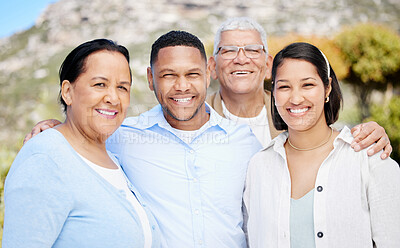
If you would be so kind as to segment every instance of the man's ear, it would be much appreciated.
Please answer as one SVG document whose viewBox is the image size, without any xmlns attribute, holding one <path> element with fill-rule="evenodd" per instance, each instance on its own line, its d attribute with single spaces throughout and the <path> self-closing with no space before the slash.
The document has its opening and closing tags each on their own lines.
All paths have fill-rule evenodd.
<svg viewBox="0 0 400 248">
<path fill-rule="evenodd" d="M 207 87 L 207 90 L 210 85 L 211 80 L 210 75 L 211 74 L 210 69 L 207 63 L 206 74 L 206 89 Z"/>
<path fill-rule="evenodd" d="M 73 92 L 72 85 L 69 80 L 65 80 L 62 82 L 61 89 L 61 96 L 64 101 L 67 105 L 71 105 L 72 103 L 72 98 Z"/>
<path fill-rule="evenodd" d="M 211 56 L 208 61 L 207 67 L 209 71 L 212 78 L 212 79 L 217 80 L 218 78 L 216 71 L 216 62 L 214 56 Z"/>
<path fill-rule="evenodd" d="M 153 78 L 151 67 L 148 67 L 147 70 L 147 78 L 149 87 L 151 91 L 154 91 Z"/>
<path fill-rule="evenodd" d="M 272 74 L 272 70 L 273 58 L 270 54 L 268 54 L 266 64 L 267 68 L 266 69 L 266 78 L 264 79 L 271 79 Z"/>
</svg>

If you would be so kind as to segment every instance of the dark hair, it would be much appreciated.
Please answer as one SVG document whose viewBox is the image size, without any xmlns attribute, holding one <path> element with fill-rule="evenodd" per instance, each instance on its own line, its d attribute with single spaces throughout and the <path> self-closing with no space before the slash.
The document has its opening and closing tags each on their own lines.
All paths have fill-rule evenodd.
<svg viewBox="0 0 400 248">
<path fill-rule="evenodd" d="M 297 59 L 306 61 L 314 65 L 324 85 L 325 89 L 329 86 L 328 68 L 327 63 L 321 51 L 316 47 L 308 43 L 298 42 L 300 43 L 292 43 L 280 51 L 275 57 L 273 61 L 272 72 L 272 81 L 274 84 L 276 76 L 277 69 L 281 66 L 285 59 Z M 324 112 L 327 125 L 330 125 L 337 121 L 340 108 L 342 104 L 342 95 L 339 84 L 333 69 L 329 65 L 330 71 L 330 77 L 332 78 L 331 87 L 331 91 L 329 95 L 329 101 L 324 104 Z M 274 85 L 272 89 L 271 105 L 273 124 L 277 130 L 287 130 L 288 126 L 283 120 L 276 109 L 274 97 Z"/>
<path fill-rule="evenodd" d="M 129 65 L 129 53 L 127 49 L 123 46 L 119 45 L 115 42 L 111 40 L 105 39 L 94 39 L 96 40 L 89 41 L 82 44 L 77 47 L 70 52 L 65 59 L 62 64 L 59 71 L 60 86 L 59 101 L 63 107 L 63 111 L 66 112 L 67 106 L 61 95 L 61 88 L 63 80 L 67 80 L 73 84 L 77 78 L 86 71 L 85 65 L 87 57 L 93 53 L 98 51 L 105 50 L 110 51 L 117 52 L 121 53 L 125 57 Z M 129 68 L 131 77 L 133 76 Z"/>
<path fill-rule="evenodd" d="M 203 43 L 202 43 L 198 37 L 185 31 L 171 31 L 159 37 L 152 45 L 150 60 L 150 65 L 153 66 L 157 59 L 158 54 L 160 49 L 167 47 L 178 46 L 185 46 L 197 48 L 200 52 L 202 57 L 207 63 L 207 59 Z"/>
</svg>

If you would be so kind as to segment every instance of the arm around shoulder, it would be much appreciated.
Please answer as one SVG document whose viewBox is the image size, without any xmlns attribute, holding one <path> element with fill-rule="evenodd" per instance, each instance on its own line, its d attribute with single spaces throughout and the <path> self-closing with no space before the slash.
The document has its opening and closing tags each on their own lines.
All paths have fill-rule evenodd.
<svg viewBox="0 0 400 248">
<path fill-rule="evenodd" d="M 400 169 L 398 164 L 393 160 L 389 158 L 385 160 L 380 159 L 379 155 L 374 156 L 369 158 L 370 170 L 370 176 L 368 186 L 368 201 L 370 210 L 372 237 L 376 247 L 400 247 Z"/>
</svg>

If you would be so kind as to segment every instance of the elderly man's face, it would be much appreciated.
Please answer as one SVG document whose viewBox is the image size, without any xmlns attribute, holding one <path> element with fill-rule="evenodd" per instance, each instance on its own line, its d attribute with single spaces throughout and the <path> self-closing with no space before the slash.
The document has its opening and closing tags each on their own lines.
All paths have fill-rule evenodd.
<svg viewBox="0 0 400 248">
<path fill-rule="evenodd" d="M 209 63 L 213 79 L 218 79 L 223 90 L 228 94 L 249 94 L 263 90 L 263 82 L 265 78 L 270 76 L 270 66 L 272 63 L 272 57 L 268 55 L 266 51 L 262 51 L 259 57 L 255 58 L 249 58 L 244 49 L 240 49 L 235 58 L 229 59 L 223 58 L 220 51 L 217 55 L 210 58 Z M 218 48 L 224 46 L 236 46 L 241 47 L 249 45 L 263 45 L 260 35 L 256 30 L 234 30 L 230 31 L 223 31 L 221 34 L 221 39 Z"/>
</svg>

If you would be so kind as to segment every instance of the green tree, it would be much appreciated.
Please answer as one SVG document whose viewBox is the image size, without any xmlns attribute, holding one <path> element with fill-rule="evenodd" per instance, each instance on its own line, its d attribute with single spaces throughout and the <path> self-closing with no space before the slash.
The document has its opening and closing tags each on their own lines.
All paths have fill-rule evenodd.
<svg viewBox="0 0 400 248">
<path fill-rule="evenodd" d="M 268 53 L 274 56 L 282 49 L 288 45 L 295 42 L 305 42 L 310 43 L 318 47 L 327 57 L 332 67 L 335 71 L 337 78 L 340 80 L 345 77 L 348 73 L 348 67 L 349 67 L 343 59 L 343 56 L 338 56 L 341 52 L 333 40 L 328 38 L 324 36 L 310 35 L 302 35 L 294 33 L 290 33 L 283 36 L 268 36 Z M 264 83 L 264 88 L 270 90 L 271 88 L 271 79 L 266 79 Z"/>
<path fill-rule="evenodd" d="M 393 150 L 391 157 L 395 160 L 400 164 L 400 107 L 399 109 L 400 103 L 400 96 L 394 96 L 387 104 L 381 105 L 373 105 L 371 109 L 371 116 L 368 120 L 373 120 L 377 122 L 384 127 L 390 139 Z"/>
<path fill-rule="evenodd" d="M 9 147 L 4 145 L 0 145 L 0 246 L 1 248 L 2 238 L 3 229 L 4 213 L 4 184 L 7 174 L 12 163 L 17 153 L 18 149 L 15 147 Z"/>
<path fill-rule="evenodd" d="M 390 99 L 393 87 L 400 84 L 400 36 L 395 32 L 383 26 L 371 24 L 361 24 L 345 29 L 333 39 L 340 49 L 344 57 L 345 62 L 349 65 L 349 71 L 346 77 L 343 78 L 343 81 L 352 85 L 358 99 L 358 104 L 360 111 L 360 116 L 362 120 L 370 115 L 370 95 L 373 90 L 386 90 L 390 93 L 388 98 Z"/>
</svg>

